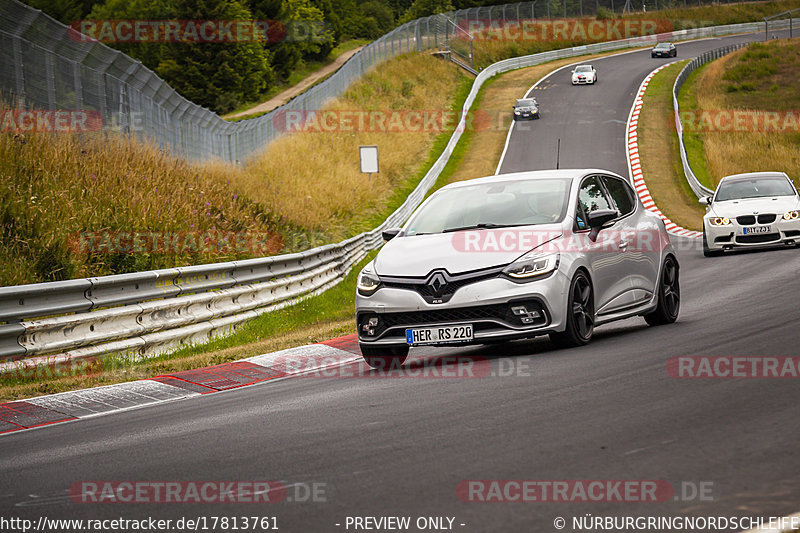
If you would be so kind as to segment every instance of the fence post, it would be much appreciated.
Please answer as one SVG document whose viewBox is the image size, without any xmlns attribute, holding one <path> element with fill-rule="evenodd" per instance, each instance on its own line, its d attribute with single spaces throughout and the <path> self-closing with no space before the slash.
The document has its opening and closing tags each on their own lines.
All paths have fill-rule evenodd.
<svg viewBox="0 0 800 533">
<path fill-rule="evenodd" d="M 20 109 L 24 107 L 25 93 L 25 88 L 24 65 L 22 58 L 21 41 L 19 37 L 13 36 L 12 44 L 15 68 L 15 72 L 17 91 L 17 104 Z"/>
</svg>

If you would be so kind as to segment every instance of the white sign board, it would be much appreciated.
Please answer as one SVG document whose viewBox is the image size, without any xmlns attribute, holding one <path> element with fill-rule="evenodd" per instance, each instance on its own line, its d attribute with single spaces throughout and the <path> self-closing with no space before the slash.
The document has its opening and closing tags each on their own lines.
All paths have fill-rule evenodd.
<svg viewBox="0 0 800 533">
<path fill-rule="evenodd" d="M 378 154 L 378 147 L 375 145 L 363 145 L 359 147 L 360 166 L 362 173 L 379 173 Z"/>
</svg>

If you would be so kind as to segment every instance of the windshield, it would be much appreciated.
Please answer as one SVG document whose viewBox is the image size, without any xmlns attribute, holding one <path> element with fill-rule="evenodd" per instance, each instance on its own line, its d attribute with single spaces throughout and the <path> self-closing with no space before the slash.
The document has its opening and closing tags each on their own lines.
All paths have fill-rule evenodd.
<svg viewBox="0 0 800 533">
<path fill-rule="evenodd" d="M 715 197 L 715 201 L 723 201 L 739 199 L 780 196 L 791 196 L 795 195 L 795 191 L 787 179 L 780 176 L 774 177 L 765 177 L 744 179 L 726 180 L 721 183 Z"/>
<path fill-rule="evenodd" d="M 470 186 L 465 186 L 442 191 L 433 197 L 412 219 L 406 227 L 406 235 L 428 234 L 484 227 L 530 225 L 556 223 L 561 221 L 565 215 L 571 180 L 562 178 L 534 179 L 487 183 Z"/>
<path fill-rule="evenodd" d="M 670 46 L 669 43 L 661 43 L 663 44 L 657 44 L 654 48 L 660 50 L 669 49 Z"/>
<path fill-rule="evenodd" d="M 535 105 L 535 100 L 531 99 L 519 99 L 521 100 L 517 100 L 516 107 L 529 107 Z"/>
<path fill-rule="evenodd" d="M 579 66 L 574 70 L 577 72 L 589 72 L 591 71 L 591 67 L 589 66 Z"/>
</svg>

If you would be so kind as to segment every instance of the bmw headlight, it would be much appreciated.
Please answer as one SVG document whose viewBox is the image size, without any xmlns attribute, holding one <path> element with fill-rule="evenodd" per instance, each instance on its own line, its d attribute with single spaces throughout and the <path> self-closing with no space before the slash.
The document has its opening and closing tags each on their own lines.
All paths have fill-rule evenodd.
<svg viewBox="0 0 800 533">
<path fill-rule="evenodd" d="M 369 296 L 377 289 L 380 284 L 380 279 L 375 273 L 371 262 L 359 273 L 357 288 L 358 292 L 363 296 Z"/>
<path fill-rule="evenodd" d="M 730 219 L 726 217 L 713 217 L 708 219 L 709 223 L 713 226 L 726 226 L 731 224 Z"/>
<path fill-rule="evenodd" d="M 529 252 L 518 259 L 506 267 L 502 272 L 515 279 L 533 279 L 554 272 L 558 267 L 561 256 L 557 253 Z"/>
<path fill-rule="evenodd" d="M 515 109 L 514 114 L 519 115 L 520 113 L 520 111 L 516 110 Z"/>
<path fill-rule="evenodd" d="M 790 211 L 783 214 L 783 219 L 786 220 L 797 220 L 800 216 L 800 210 L 792 210 L 794 211 Z"/>
</svg>

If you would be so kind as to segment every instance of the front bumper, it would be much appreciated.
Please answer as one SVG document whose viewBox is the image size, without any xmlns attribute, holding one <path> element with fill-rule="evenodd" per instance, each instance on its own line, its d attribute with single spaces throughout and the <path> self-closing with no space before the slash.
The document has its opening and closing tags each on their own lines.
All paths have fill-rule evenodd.
<svg viewBox="0 0 800 533">
<path fill-rule="evenodd" d="M 517 120 L 532 120 L 538 118 L 538 111 L 534 112 L 520 112 L 519 114 L 515 113 L 514 115 L 514 119 Z"/>
<path fill-rule="evenodd" d="M 594 78 L 587 78 L 586 77 L 582 78 L 572 79 L 572 84 L 574 85 L 587 84 L 594 84 Z"/>
<path fill-rule="evenodd" d="M 746 248 L 777 246 L 800 243 L 800 219 L 785 221 L 779 214 L 774 222 L 769 224 L 741 224 L 734 218 L 728 226 L 713 226 L 708 221 L 708 216 L 704 220 L 704 233 L 708 248 L 713 251 Z M 744 228 L 759 227 L 769 226 L 769 231 L 762 233 L 744 234 Z"/>
<path fill-rule="evenodd" d="M 565 310 L 569 280 L 561 273 L 557 271 L 546 278 L 525 283 L 517 283 L 501 277 L 476 282 L 459 288 L 446 304 L 429 304 L 416 292 L 412 290 L 384 287 L 367 297 L 357 294 L 356 301 L 356 314 L 359 342 L 366 344 L 386 346 L 407 344 L 405 329 L 460 324 L 473 324 L 473 340 L 459 344 L 479 344 L 523 338 L 528 338 L 564 329 Z M 525 307 L 529 314 L 524 316 L 513 314 L 511 307 Z M 378 325 L 372 328 L 364 327 L 370 317 L 377 317 Z M 450 345 L 454 343 L 441 343 L 438 345 Z"/>
</svg>

